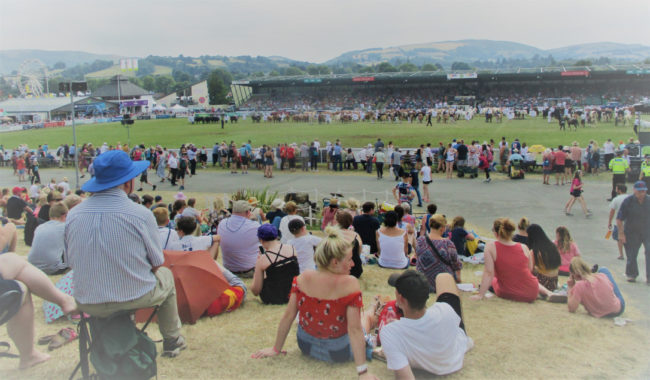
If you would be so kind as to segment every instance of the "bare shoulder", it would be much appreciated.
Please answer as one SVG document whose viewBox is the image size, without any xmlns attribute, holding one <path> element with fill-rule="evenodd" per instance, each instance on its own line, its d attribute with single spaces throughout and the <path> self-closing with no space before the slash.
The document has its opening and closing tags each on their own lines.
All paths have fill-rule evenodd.
<svg viewBox="0 0 650 380">
<path fill-rule="evenodd" d="M 351 275 L 343 275 L 340 281 L 341 281 L 340 284 L 343 291 L 343 293 L 348 294 L 353 293 L 360 292 L 361 290 L 359 282 L 357 278 Z"/>
</svg>

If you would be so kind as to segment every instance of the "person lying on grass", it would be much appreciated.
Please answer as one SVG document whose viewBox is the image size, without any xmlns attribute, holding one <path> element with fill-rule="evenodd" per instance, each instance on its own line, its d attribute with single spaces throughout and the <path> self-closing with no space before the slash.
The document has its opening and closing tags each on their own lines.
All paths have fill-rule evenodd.
<svg viewBox="0 0 650 380">
<path fill-rule="evenodd" d="M 568 288 L 568 308 L 569 312 L 573 313 L 577 311 L 578 307 L 582 304 L 589 314 L 597 318 L 604 317 L 615 317 L 621 315 L 625 309 L 625 302 L 611 273 L 607 268 L 603 268 L 597 269 L 597 273 L 592 273 L 592 269 L 579 257 L 574 257 L 571 261 L 569 268 L 570 276 L 567 282 Z"/>
<path fill-rule="evenodd" d="M 343 362 L 354 360 L 359 379 L 375 379 L 376 377 L 368 372 L 363 331 L 361 325 L 362 296 L 358 280 L 349 274 L 353 265 L 351 244 L 346 241 L 339 228 L 330 226 L 325 229 L 326 236 L 317 248 L 314 258 L 318 266 L 318 271 L 307 271 L 294 278 L 288 305 L 278 327 L 275 343 L 273 347 L 260 350 L 253 354 L 252 358 L 263 358 L 286 353 L 282 349 L 293 322 L 300 310 L 297 336 L 298 344 L 303 354 L 311 356 L 316 359 L 328 362 Z"/>
</svg>

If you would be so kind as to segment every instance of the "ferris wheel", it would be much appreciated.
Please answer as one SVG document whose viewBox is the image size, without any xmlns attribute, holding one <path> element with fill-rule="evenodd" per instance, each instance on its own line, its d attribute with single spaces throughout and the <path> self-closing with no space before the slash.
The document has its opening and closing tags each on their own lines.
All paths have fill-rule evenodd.
<svg viewBox="0 0 650 380">
<path fill-rule="evenodd" d="M 48 73 L 46 65 L 41 61 L 37 59 L 30 59 L 23 62 L 20 67 L 16 79 L 16 81 L 22 96 L 32 95 L 33 96 L 43 96 L 43 84 L 47 82 Z"/>
</svg>

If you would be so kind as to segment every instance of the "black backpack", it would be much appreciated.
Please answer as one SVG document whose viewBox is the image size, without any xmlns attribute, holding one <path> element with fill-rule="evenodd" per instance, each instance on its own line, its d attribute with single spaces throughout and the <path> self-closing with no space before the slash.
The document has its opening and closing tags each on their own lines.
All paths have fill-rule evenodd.
<svg viewBox="0 0 650 380">
<path fill-rule="evenodd" d="M 45 223 L 46 221 L 33 215 L 34 214 L 30 212 L 26 212 L 26 221 L 24 229 L 24 240 L 26 245 L 31 247 L 34 238 L 35 230 L 39 225 Z"/>
<path fill-rule="evenodd" d="M 74 378 L 77 370 L 81 369 L 83 379 L 95 378 L 104 379 L 149 379 L 157 376 L 157 365 L 156 360 L 157 352 L 155 344 L 144 331 L 157 310 L 157 306 L 141 330 L 137 329 L 128 312 L 119 313 L 106 318 L 82 318 L 79 327 L 79 348 L 81 360 L 71 375 L 70 379 Z M 89 358 L 97 374 L 91 377 L 88 359 Z"/>
</svg>

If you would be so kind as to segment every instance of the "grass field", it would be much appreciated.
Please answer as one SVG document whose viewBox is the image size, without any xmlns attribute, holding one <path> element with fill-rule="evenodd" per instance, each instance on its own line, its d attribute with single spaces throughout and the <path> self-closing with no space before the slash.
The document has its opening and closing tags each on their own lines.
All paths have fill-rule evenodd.
<svg viewBox="0 0 650 380">
<path fill-rule="evenodd" d="M 539 301 L 529 304 L 518 303 L 496 298 L 479 301 L 471 301 L 467 292 L 461 295 L 464 318 L 468 333 L 475 341 L 475 347 L 465 356 L 464 369 L 448 377 L 452 379 L 615 379 L 643 378 L 647 365 L 644 352 L 650 342 L 647 332 L 639 323 L 617 328 L 609 318 L 596 319 L 588 315 L 582 307 L 574 314 L 568 314 L 566 305 Z M 212 318 L 203 318 L 194 325 L 183 325 L 183 331 L 190 347 L 175 359 L 158 358 L 158 377 L 165 379 L 356 379 L 353 363 L 327 364 L 302 356 L 296 342 L 296 324 L 292 326 L 284 348 L 288 351 L 287 356 L 260 360 L 251 359 L 249 355 L 261 348 L 273 346 L 277 325 L 286 307 L 282 306 L 263 305 L 258 298 L 249 293 L 245 302 L 239 310 Z M 62 379 L 68 377 L 78 360 L 78 346 L 76 341 L 50 353 L 52 360 L 25 371 L 16 370 L 17 360 L 0 359 L 0 379 Z M 386 278 L 393 270 L 380 268 L 376 265 L 366 265 L 360 281 L 365 306 L 370 305 L 374 295 L 379 294 L 394 297 L 394 289 L 387 285 Z M 36 312 L 36 337 L 53 334 L 63 327 L 72 326 L 67 320 L 59 320 L 50 325 L 44 323 L 41 298 L 34 297 Z M 465 264 L 462 273 L 463 282 L 479 283 L 482 265 Z M 393 379 L 393 374 L 386 368 L 386 364 L 375 360 L 369 363 L 370 371 L 383 379 Z M 625 314 L 626 319 L 638 320 L 644 317 L 633 303 L 628 303 Z M 30 248 L 23 243 L 23 232 L 19 233 L 18 254 L 26 256 Z M 154 340 L 161 339 L 155 323 L 146 330 Z M 187 193 L 202 201 L 210 193 Z M 0 341 L 9 341 L 5 328 L 0 328 Z M 172 199 L 174 192 L 160 192 L 166 201 Z M 436 378 L 417 371 L 418 378 Z M 249 287 L 252 280 L 244 280 Z M 433 302 L 433 294 L 427 305 Z M 560 277 L 562 283 L 567 277 Z"/>
<path fill-rule="evenodd" d="M 594 127 L 579 128 L 577 132 L 559 131 L 556 123 L 549 124 L 542 118 L 509 121 L 487 124 L 480 118 L 469 121 L 462 120 L 454 124 L 436 124 L 432 127 L 426 127 L 424 123 L 338 123 L 326 125 L 299 123 L 269 123 L 253 124 L 250 119 L 234 124 L 229 124 L 222 130 L 219 125 L 190 125 L 186 118 L 138 121 L 129 129 L 131 144 L 160 145 L 173 148 L 191 142 L 199 146 L 211 147 L 215 142 L 225 140 L 240 144 L 250 139 L 254 145 L 300 142 L 318 138 L 322 144 L 340 138 L 344 147 L 360 147 L 373 142 L 380 136 L 385 142 L 392 141 L 400 147 L 415 147 L 429 142 L 436 147 L 439 141 L 450 142 L 453 138 L 474 139 L 481 141 L 498 140 L 504 135 L 510 143 L 516 137 L 529 145 L 540 144 L 547 146 L 568 145 L 577 140 L 584 148 L 592 138 L 602 145 L 607 138 L 626 141 L 634 135 L 631 127 L 614 127 L 613 123 L 601 123 Z M 24 143 L 34 148 L 46 142 L 51 148 L 63 143 L 72 144 L 72 129 L 67 127 L 0 133 L 0 143 L 5 147 L 14 147 Z M 127 142 L 127 129 L 118 123 L 77 126 L 77 138 L 80 145 L 89 142 L 96 146 L 106 142 L 110 145 Z"/>
</svg>

